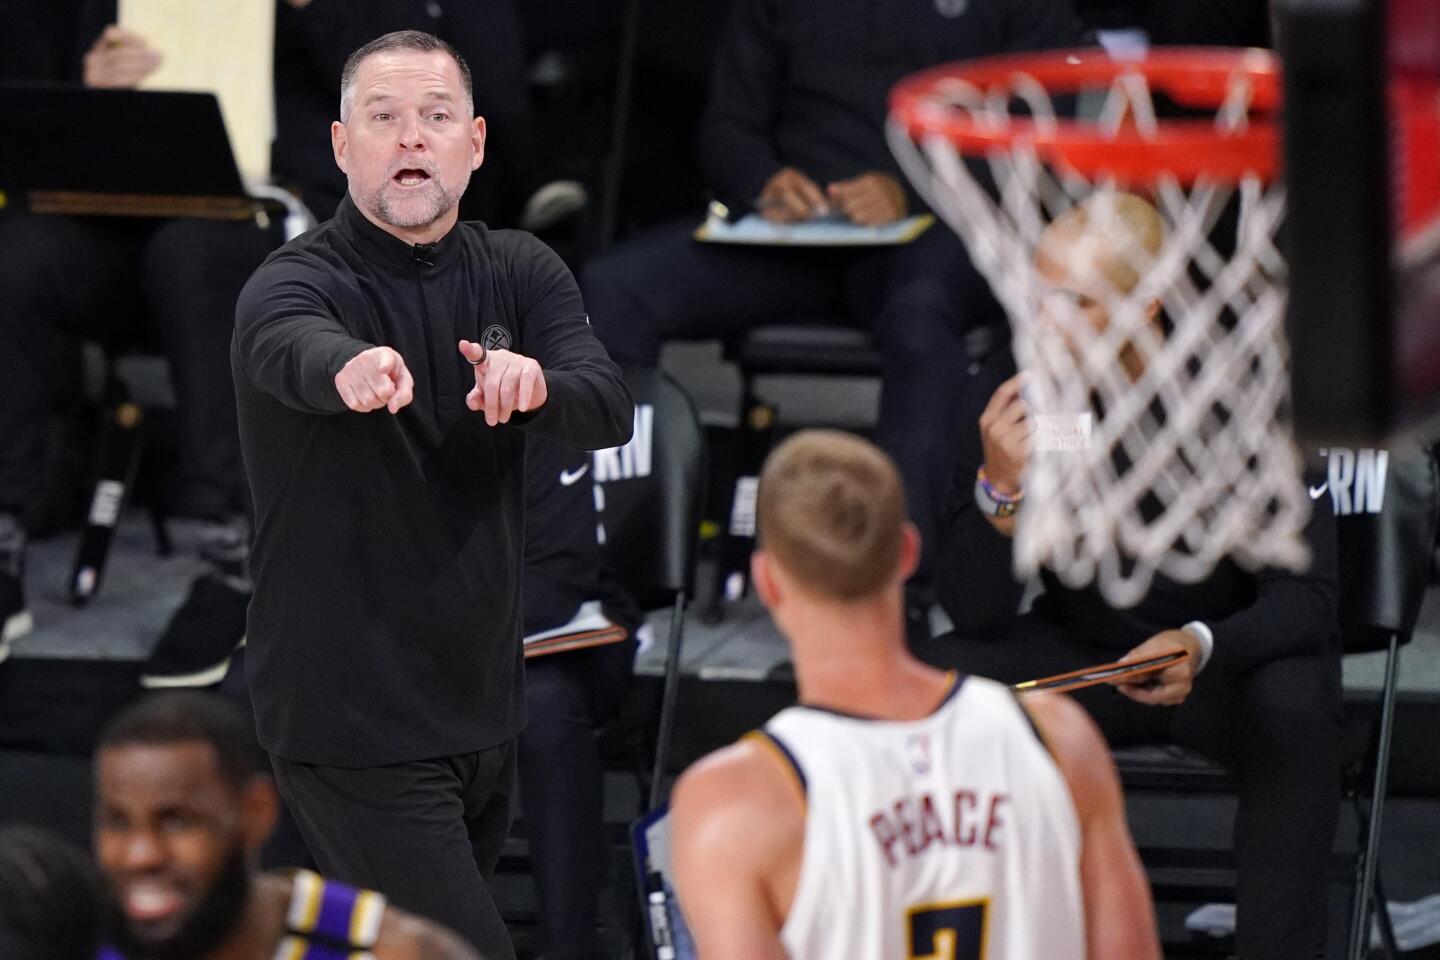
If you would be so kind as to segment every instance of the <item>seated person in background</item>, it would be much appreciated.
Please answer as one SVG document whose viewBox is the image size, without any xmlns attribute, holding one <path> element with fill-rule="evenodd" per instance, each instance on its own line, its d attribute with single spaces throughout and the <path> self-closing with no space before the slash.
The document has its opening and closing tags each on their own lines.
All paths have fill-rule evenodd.
<svg viewBox="0 0 1440 960">
<path fill-rule="evenodd" d="M 675 790 L 671 847 L 678 893 L 701 956 L 708 958 L 844 957 L 865 960 L 910 956 L 987 957 L 991 960 L 1159 959 L 1153 912 L 1141 867 L 1127 829 L 1122 795 L 1105 745 L 1080 708 L 1062 696 L 1034 695 L 1021 699 L 991 680 L 943 673 L 919 662 L 905 649 L 902 586 L 919 558 L 917 531 L 906 521 L 901 481 L 892 462 L 867 441 L 837 431 L 803 431 L 776 448 L 759 479 L 759 544 L 752 561 L 755 588 L 792 648 L 800 700 L 749 737 L 701 761 L 683 775 Z"/>
<path fill-rule="evenodd" d="M 353 955 L 367 951 L 378 960 L 477 960 L 476 954 L 455 935 L 433 923 L 390 907 L 379 894 L 340 885 L 301 870 L 285 876 L 258 873 L 257 855 L 274 822 L 278 800 L 273 784 L 254 766 L 254 739 L 232 707 L 217 696 L 186 690 L 153 695 L 116 716 L 102 733 L 96 753 L 95 851 L 114 908 L 110 943 L 101 960 L 151 960 L 155 958 L 266 960 L 276 956 Z"/>
<path fill-rule="evenodd" d="M 279 239 L 252 221 L 40 215 L 8 210 L 0 214 L 0 351 L 10 371 L 0 382 L 0 636 L 0 644 L 29 632 L 33 625 L 22 591 L 26 515 L 45 483 L 45 439 L 57 370 L 68 338 L 89 337 L 112 347 L 139 341 L 156 344 L 165 352 L 177 399 L 179 438 L 179 499 L 172 512 L 202 521 L 201 540 L 218 548 L 232 548 L 243 539 L 234 519 L 243 509 L 243 483 L 228 353 L 236 299 L 245 280 Z M 84 46 L 83 81 L 88 87 L 133 87 L 159 66 L 160 56 L 143 38 L 114 26 L 116 4 L 89 0 L 77 34 Z M 177 129 L 175 144 L 155 143 L 155 163 L 172 163 L 187 134 Z M 227 655 L 240 638 L 237 634 L 219 656 Z"/>
<path fill-rule="evenodd" d="M 699 138 L 699 161 L 710 186 L 737 216 L 755 209 L 773 222 L 790 223 L 831 215 L 864 226 L 889 223 L 924 209 L 905 181 L 885 141 L 886 98 L 894 82 L 923 67 L 988 54 L 1077 44 L 1078 33 L 1068 0 L 978 0 L 898 5 L 865 0 L 738 0 L 721 40 Z M 805 322 L 836 315 L 874 332 L 884 363 L 877 437 L 901 468 L 913 519 L 926 539 L 950 470 L 948 438 L 964 381 L 966 332 L 998 322 L 999 309 L 954 232 L 938 223 L 908 245 L 814 249 L 753 247 L 696 242 L 694 217 L 647 233 L 586 264 L 579 279 L 597 334 L 621 367 L 654 367 L 664 340 L 728 337 L 769 321 Z"/>
<path fill-rule="evenodd" d="M 532 657 L 526 663 L 527 729 L 521 734 L 518 760 L 523 810 L 541 907 L 541 925 L 547 960 L 579 960 L 600 955 L 595 942 L 598 897 L 607 876 L 603 825 L 603 774 L 596 738 L 596 730 L 615 713 L 630 685 L 641 613 L 605 563 L 597 538 L 597 525 L 604 517 L 596 511 L 590 454 L 533 436 L 526 444 L 526 538 L 523 595 L 523 628 L 527 637 L 560 628 L 598 606 L 606 620 L 624 629 L 625 639 L 585 649 L 565 650 Z"/>
<path fill-rule="evenodd" d="M 98 946 L 101 917 L 101 899 L 94 869 L 84 853 L 56 835 L 30 826 L 12 824 L 0 827 L 0 956 L 8 960 L 93 960 Z"/>
<path fill-rule="evenodd" d="M 1020 494 L 1033 432 L 1015 362 L 1007 350 L 993 357 L 972 380 L 964 418 L 954 439 L 959 461 L 937 555 L 937 596 L 956 626 L 955 634 L 936 638 L 916 650 L 926 661 L 1011 683 L 1109 661 L 1185 649 L 1190 658 L 1156 675 L 1075 693 L 1112 744 L 1153 740 L 1179 742 L 1225 765 L 1239 781 L 1239 805 L 1233 830 L 1238 869 L 1238 954 L 1245 958 L 1314 958 L 1317 937 L 1323 936 L 1325 869 L 1338 816 L 1340 677 L 1336 590 L 1335 526 L 1329 497 L 1316 499 L 1306 533 L 1313 565 L 1302 575 L 1280 570 L 1247 571 L 1227 559 L 1204 581 L 1183 585 L 1158 576 L 1146 597 L 1133 609 L 1112 609 L 1096 588 L 1069 589 L 1050 571 L 1042 572 L 1043 591 L 1024 616 L 1017 614 L 1025 587 L 1014 580 L 1010 538 L 1028 503 L 1012 516 L 997 516 L 997 502 L 977 487 L 978 469 L 1002 497 Z M 1164 228 L 1156 210 L 1137 196 L 1122 195 L 1113 235 L 1092 224 L 1084 205 L 1060 217 L 1041 235 L 1036 264 L 1048 283 L 1077 297 L 1097 332 L 1108 324 L 1098 283 L 1129 291 L 1137 279 L 1116 251 L 1140 245 L 1153 256 Z M 1115 359 L 1133 381 L 1144 365 L 1128 343 Z"/>
</svg>

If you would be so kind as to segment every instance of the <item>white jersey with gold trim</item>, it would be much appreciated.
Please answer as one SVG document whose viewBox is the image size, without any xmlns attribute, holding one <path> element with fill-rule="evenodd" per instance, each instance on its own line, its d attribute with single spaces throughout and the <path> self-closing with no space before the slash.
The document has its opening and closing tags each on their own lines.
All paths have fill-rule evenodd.
<svg viewBox="0 0 1440 960">
<path fill-rule="evenodd" d="M 775 746 L 797 773 L 807 799 L 804 850 L 795 896 L 780 935 L 790 957 L 871 960 L 938 957 L 966 960 L 1084 960 L 1085 942 L 1079 871 L 1081 833 L 1074 805 L 1063 777 L 1014 695 L 1002 685 L 976 677 L 959 677 L 945 701 L 931 715 L 916 721 L 874 720 L 803 706 L 783 710 L 757 736 Z"/>
</svg>

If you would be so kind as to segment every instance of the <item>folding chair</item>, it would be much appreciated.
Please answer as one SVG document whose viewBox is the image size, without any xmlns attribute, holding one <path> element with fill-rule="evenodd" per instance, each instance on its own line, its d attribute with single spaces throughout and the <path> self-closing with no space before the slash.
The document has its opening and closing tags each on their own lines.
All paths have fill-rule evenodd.
<svg viewBox="0 0 1440 960">
<path fill-rule="evenodd" d="M 636 404 L 634 436 L 624 447 L 595 451 L 590 460 L 605 556 L 617 577 L 646 612 L 669 606 L 671 614 L 662 690 L 657 706 L 650 687 L 637 683 L 617 713 L 598 731 L 603 753 L 626 753 L 634 763 L 643 813 L 664 803 L 663 786 L 675 717 L 686 605 L 693 592 L 697 536 L 706 475 L 706 448 L 696 409 L 686 392 L 669 376 L 657 373 L 628 383 Z M 529 850 L 523 823 L 507 843 L 500 865 L 501 873 L 520 874 L 530 872 Z M 511 909 L 504 914 L 507 922 L 525 926 L 536 922 L 533 911 Z M 628 843 L 627 831 L 611 841 Z M 653 755 L 639 759 L 653 744 Z"/>
<path fill-rule="evenodd" d="M 1345 496 L 1336 498 L 1341 580 L 1340 614 L 1346 654 L 1385 650 L 1385 664 L 1367 764 L 1351 774 L 1370 773 L 1368 797 L 1358 776 L 1346 776 L 1361 828 L 1362 840 L 1354 870 L 1355 886 L 1348 958 L 1360 960 L 1368 953 L 1371 910 L 1376 913 L 1386 958 L 1399 956 L 1379 874 L 1379 853 L 1395 711 L 1399 647 L 1411 639 L 1428 581 L 1430 559 L 1440 524 L 1440 469 L 1431 450 L 1357 451 L 1331 449 L 1331 484 L 1346 479 Z M 1358 482 L 1363 476 L 1380 481 L 1367 490 Z"/>
<path fill-rule="evenodd" d="M 880 379 L 883 361 L 871 333 L 833 317 L 805 323 L 804 318 L 754 327 L 724 343 L 724 358 L 736 365 L 741 377 L 741 399 L 735 452 L 719 480 L 729 493 L 726 523 L 721 539 L 707 619 L 714 623 L 723 619 L 725 601 L 739 599 L 748 589 L 748 558 L 754 547 L 754 499 L 758 475 L 772 444 L 778 412 L 775 406 L 757 395 L 756 380 L 763 376 L 843 377 Z M 1007 331 L 994 326 L 980 326 L 965 335 L 965 359 L 971 376 L 989 355 L 1009 341 Z"/>
<path fill-rule="evenodd" d="M 636 405 L 636 434 L 625 447 L 594 453 L 593 469 L 604 534 L 603 549 L 618 578 L 647 612 L 669 605 L 671 614 L 651 773 L 647 787 L 648 809 L 658 808 L 664 797 L 664 774 L 668 762 L 677 702 L 685 609 L 693 591 L 698 532 L 707 472 L 705 437 L 693 401 L 672 377 L 659 372 L 635 377 L 629 383 Z"/>
</svg>

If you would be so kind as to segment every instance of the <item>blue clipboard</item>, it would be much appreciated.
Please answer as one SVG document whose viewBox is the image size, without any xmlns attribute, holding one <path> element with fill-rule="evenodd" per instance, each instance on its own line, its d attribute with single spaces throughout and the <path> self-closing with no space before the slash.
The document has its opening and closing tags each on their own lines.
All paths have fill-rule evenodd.
<svg viewBox="0 0 1440 960">
<path fill-rule="evenodd" d="M 637 891 L 641 899 L 640 907 L 651 956 L 658 960 L 695 960 L 696 954 L 693 939 L 685 922 L 674 888 L 669 857 L 669 837 L 668 808 L 663 806 L 638 819 L 631 828 Z"/>
</svg>

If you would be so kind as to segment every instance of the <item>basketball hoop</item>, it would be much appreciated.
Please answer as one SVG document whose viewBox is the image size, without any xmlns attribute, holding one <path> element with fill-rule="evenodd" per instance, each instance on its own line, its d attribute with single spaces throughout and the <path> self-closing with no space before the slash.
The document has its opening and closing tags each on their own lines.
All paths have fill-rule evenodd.
<svg viewBox="0 0 1440 960">
<path fill-rule="evenodd" d="M 1010 318 L 1016 362 L 1028 374 L 1023 393 L 1035 425 L 1015 546 L 1017 568 L 1026 575 L 1047 566 L 1072 588 L 1095 582 L 1110 603 L 1129 607 L 1144 597 L 1157 573 L 1179 582 L 1201 581 L 1227 555 L 1249 567 L 1303 568 L 1310 558 L 1302 534 L 1310 510 L 1288 421 L 1289 379 L 1284 331 L 1285 265 L 1274 241 L 1286 204 L 1278 181 L 1279 63 L 1266 51 L 1174 48 L 1126 62 L 1093 50 L 987 58 L 931 70 L 902 82 L 891 94 L 890 143 L 909 179 L 960 236 Z M 1061 117 L 1055 98 L 1075 97 L 1082 119 Z M 1182 120 L 1156 115 L 1157 94 L 1186 114 Z"/>
</svg>

